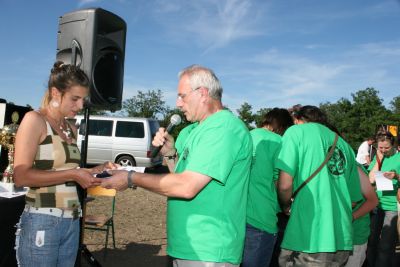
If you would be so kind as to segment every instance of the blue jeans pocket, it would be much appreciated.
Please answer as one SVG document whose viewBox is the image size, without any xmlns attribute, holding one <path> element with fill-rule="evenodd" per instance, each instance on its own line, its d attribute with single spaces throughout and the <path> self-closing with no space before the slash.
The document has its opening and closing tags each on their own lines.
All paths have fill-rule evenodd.
<svg viewBox="0 0 400 267">
<path fill-rule="evenodd" d="M 58 229 L 62 218 L 54 216 L 41 214 L 35 214 L 23 212 L 18 227 L 16 234 L 16 248 L 17 260 L 21 266 L 53 266 L 57 262 L 58 250 L 59 246 L 60 232 Z"/>
</svg>

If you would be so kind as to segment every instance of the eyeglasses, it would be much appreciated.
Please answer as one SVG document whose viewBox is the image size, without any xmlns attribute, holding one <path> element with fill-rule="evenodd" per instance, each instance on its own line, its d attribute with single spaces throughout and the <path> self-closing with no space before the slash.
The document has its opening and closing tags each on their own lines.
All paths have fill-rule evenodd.
<svg viewBox="0 0 400 267">
<path fill-rule="evenodd" d="M 198 87 L 192 90 L 188 93 L 182 94 L 178 94 L 177 96 L 177 100 L 183 101 L 184 100 L 186 96 L 190 95 L 191 93 L 196 91 L 197 90 L 201 88 L 201 87 L 202 86 Z"/>
<path fill-rule="evenodd" d="M 177 100 L 183 101 L 185 97 L 192 93 L 193 92 L 201 88 L 201 87 L 202 86 L 198 87 L 192 90 L 188 93 L 182 94 L 178 94 L 177 96 Z"/>
</svg>

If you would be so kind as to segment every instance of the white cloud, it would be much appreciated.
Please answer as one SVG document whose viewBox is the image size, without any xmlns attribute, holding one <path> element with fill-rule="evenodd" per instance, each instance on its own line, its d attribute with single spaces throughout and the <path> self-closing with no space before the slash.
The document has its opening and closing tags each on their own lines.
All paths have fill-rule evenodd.
<svg viewBox="0 0 400 267">
<path fill-rule="evenodd" d="M 272 107 L 276 106 L 287 107 L 299 103 L 318 104 L 325 101 L 335 102 L 342 97 L 351 99 L 351 93 L 371 87 L 377 89 L 386 103 L 399 94 L 398 75 L 397 71 L 400 64 L 400 41 L 372 43 L 357 45 L 350 45 L 341 51 L 335 51 L 334 57 L 328 57 L 313 55 L 309 57 L 305 54 L 276 48 L 268 50 L 237 62 L 230 66 L 231 70 L 224 73 L 224 80 L 230 80 L 235 87 L 225 93 L 223 98 L 229 102 L 229 106 L 233 105 L 237 107 L 246 101 L 252 104 L 255 111 L 263 107 Z M 329 47 L 325 47 L 320 51 L 330 51 Z M 246 88 L 239 88 L 245 84 Z"/>
<path fill-rule="evenodd" d="M 79 0 L 78 2 L 78 6 L 81 7 L 85 5 L 91 4 L 96 2 L 100 2 L 102 0 Z"/>
<path fill-rule="evenodd" d="M 187 39 L 205 49 L 205 54 L 209 51 L 224 47 L 237 40 L 245 38 L 264 34 L 261 29 L 257 29 L 262 6 L 259 2 L 255 7 L 250 0 L 212 0 L 197 2 L 199 1 L 181 1 L 157 1 L 157 5 L 154 9 L 155 13 L 154 16 L 167 30 L 167 34 L 170 38 L 170 41 L 182 42 L 183 39 Z"/>
</svg>

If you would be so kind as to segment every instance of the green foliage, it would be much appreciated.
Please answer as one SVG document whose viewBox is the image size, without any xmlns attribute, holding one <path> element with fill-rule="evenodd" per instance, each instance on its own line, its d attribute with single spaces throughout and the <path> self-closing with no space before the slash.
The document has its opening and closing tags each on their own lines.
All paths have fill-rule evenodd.
<svg viewBox="0 0 400 267">
<path fill-rule="evenodd" d="M 255 121 L 255 115 L 252 114 L 252 106 L 246 102 L 241 105 L 241 106 L 237 111 L 239 116 L 238 116 L 245 124 L 250 130 L 254 128 L 251 124 Z"/>
<path fill-rule="evenodd" d="M 354 149 L 358 148 L 359 144 L 366 138 L 375 134 L 377 126 L 382 125 L 398 125 L 400 121 L 396 121 L 392 112 L 384 107 L 382 99 L 378 97 L 379 92 L 373 88 L 366 88 L 365 90 L 361 90 L 351 95 L 353 101 L 343 98 L 336 103 L 326 103 L 320 104 L 320 108 L 326 113 L 330 122 L 337 127 L 344 137 Z"/>
<path fill-rule="evenodd" d="M 181 117 L 182 120 L 180 124 L 174 127 L 174 128 L 170 134 L 176 139 L 180 131 L 191 123 L 192 122 L 187 121 L 183 113 L 180 109 L 176 108 L 172 109 L 170 109 L 166 112 L 164 118 L 158 122 L 160 122 L 160 127 L 162 127 L 166 128 L 170 123 L 170 119 L 172 115 L 177 114 Z"/>
<path fill-rule="evenodd" d="M 159 90 L 149 90 L 146 92 L 138 91 L 138 95 L 124 101 L 122 107 L 125 112 L 127 112 L 128 116 L 133 117 L 158 118 L 156 117 L 160 116 L 164 117 L 165 113 L 169 110 L 169 107 L 164 103 L 162 91 L 158 89 Z"/>
<path fill-rule="evenodd" d="M 393 99 L 390 103 L 390 107 L 392 112 L 394 116 L 394 119 L 398 121 L 399 124 L 400 116 L 400 96 L 398 96 L 394 98 Z"/>
<path fill-rule="evenodd" d="M 254 116 L 255 120 L 256 127 L 258 128 L 262 127 L 262 122 L 264 121 L 264 117 L 270 110 L 271 112 L 271 108 L 260 108 L 262 109 L 258 110 Z"/>
<path fill-rule="evenodd" d="M 391 108 L 394 113 L 400 113 L 400 96 L 395 97 L 390 103 L 391 107 Z"/>
<path fill-rule="evenodd" d="M 104 109 L 96 108 L 91 108 L 90 111 L 90 115 L 106 115 L 107 113 Z"/>
</svg>

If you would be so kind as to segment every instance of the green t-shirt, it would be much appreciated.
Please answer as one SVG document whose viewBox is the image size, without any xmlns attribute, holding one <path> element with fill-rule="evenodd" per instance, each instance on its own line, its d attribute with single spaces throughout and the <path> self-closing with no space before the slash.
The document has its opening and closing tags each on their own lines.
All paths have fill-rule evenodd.
<svg viewBox="0 0 400 267">
<path fill-rule="evenodd" d="M 370 233 L 370 217 L 369 213 L 368 213 L 353 222 L 353 245 L 360 245 L 365 244 L 368 240 Z M 363 196 L 363 200 L 358 202 L 356 206 L 353 209 L 353 211 L 357 210 L 365 201 L 365 199 Z M 358 165 L 365 173 L 368 177 L 368 173 L 365 169 L 361 164 L 357 163 L 357 167 Z"/>
<path fill-rule="evenodd" d="M 279 211 L 277 197 L 275 182 L 277 179 L 277 174 L 275 166 L 275 160 L 278 155 L 281 145 L 281 136 L 272 132 L 262 128 L 252 130 L 250 133 L 253 141 L 253 156 L 251 170 L 250 174 L 249 191 L 247 206 L 247 223 L 257 228 L 270 233 L 278 233 L 276 213 Z"/>
<path fill-rule="evenodd" d="M 361 188 L 356 166 L 355 155 L 351 148 L 343 139 L 339 137 L 334 153 L 328 162 L 318 174 L 298 193 L 291 208 L 291 213 L 282 244 L 282 248 L 309 253 L 328 252 L 334 252 L 340 250 L 352 250 L 353 241 L 352 222 L 352 202 L 356 202 L 362 199 Z M 282 147 L 277 162 L 277 167 L 293 177 L 293 191 L 297 189 L 322 163 L 334 141 L 335 133 L 323 125 L 315 123 L 307 123 L 290 127 L 285 133 L 282 139 Z"/>
<path fill-rule="evenodd" d="M 167 230 L 168 242 L 167 251 L 170 256 L 182 259 L 215 262 L 228 262 L 236 265 L 241 262 L 244 242 L 246 217 L 246 207 L 252 148 L 252 141 L 248 130 L 244 124 L 229 111 L 224 110 L 213 114 L 200 124 L 196 123 L 185 128 L 179 136 L 175 145 L 179 156 L 179 160 L 175 169 L 176 173 L 191 171 L 209 176 L 213 179 L 191 200 L 168 198 L 167 219 Z"/>
<path fill-rule="evenodd" d="M 378 190 L 376 191 L 379 202 L 378 207 L 383 210 L 390 211 L 397 211 L 397 196 L 396 196 L 399 185 L 397 179 L 392 179 L 393 186 L 393 190 L 382 191 Z M 381 167 L 382 172 L 394 170 L 397 174 L 400 173 L 400 153 L 397 153 L 389 157 L 384 157 Z M 376 158 L 375 156 L 369 167 L 369 171 L 373 168 L 376 163 Z"/>
</svg>

